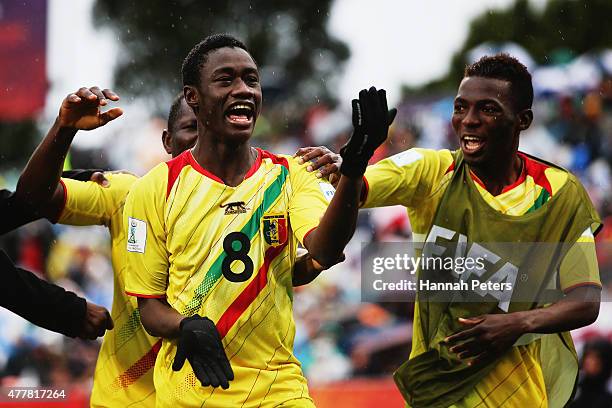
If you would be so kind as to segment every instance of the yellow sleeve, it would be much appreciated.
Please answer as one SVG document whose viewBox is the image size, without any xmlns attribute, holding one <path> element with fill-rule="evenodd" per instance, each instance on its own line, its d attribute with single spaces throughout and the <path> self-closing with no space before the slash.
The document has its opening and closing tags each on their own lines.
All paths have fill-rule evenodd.
<svg viewBox="0 0 612 408">
<path fill-rule="evenodd" d="M 559 269 L 560 287 L 565 292 L 577 287 L 588 285 L 597 286 L 601 287 L 601 284 L 595 248 L 594 236 L 589 227 L 570 249 L 562 261 Z"/>
<path fill-rule="evenodd" d="M 397 205 L 402 205 L 406 207 L 416 207 L 428 197 L 446 173 L 453 161 L 450 151 L 446 150 L 439 151 L 427 149 L 414 148 L 399 153 L 381 161 L 367 168 L 364 178 L 366 185 L 366 197 L 363 207 L 370 208 Z"/>
<path fill-rule="evenodd" d="M 142 297 L 165 297 L 167 282 L 169 262 L 169 255 L 166 249 L 166 237 L 164 215 L 168 169 L 166 164 L 162 163 L 154 168 L 146 175 L 135 183 L 127 197 L 123 215 L 127 238 L 126 249 L 127 270 L 125 288 L 126 294 Z"/>
<path fill-rule="evenodd" d="M 130 174 L 115 174 L 107 173 L 105 176 L 109 182 L 109 186 L 103 187 L 97 183 L 90 181 L 86 182 L 63 178 L 61 181 L 63 185 L 65 194 L 65 205 L 57 223 L 69 225 L 109 225 L 112 218 L 117 211 L 121 211 L 123 204 L 131 186 L 138 179 Z"/>
<path fill-rule="evenodd" d="M 289 207 L 289 218 L 291 227 L 294 233 L 302 245 L 305 236 L 312 230 L 317 227 L 335 191 L 332 185 L 325 180 L 316 178 L 315 173 L 306 171 L 307 164 L 300 165 L 297 160 L 291 157 L 287 157 L 290 169 L 289 169 L 292 191 Z"/>
</svg>

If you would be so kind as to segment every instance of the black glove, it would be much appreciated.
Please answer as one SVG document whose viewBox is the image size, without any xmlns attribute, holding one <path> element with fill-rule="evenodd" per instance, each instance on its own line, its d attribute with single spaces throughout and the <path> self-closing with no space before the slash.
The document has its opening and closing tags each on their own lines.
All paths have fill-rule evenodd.
<svg viewBox="0 0 612 408">
<path fill-rule="evenodd" d="M 173 371 L 179 371 L 183 366 L 186 358 L 188 359 L 196 376 L 200 381 L 203 386 L 221 387 L 225 389 L 229 388 L 229 382 L 235 378 L 230 364 L 225 353 L 222 342 L 214 322 L 208 318 L 195 315 L 184 319 L 180 322 L 180 335 L 176 355 L 172 367 Z"/>
<path fill-rule="evenodd" d="M 396 108 L 388 110 L 385 90 L 371 87 L 369 90 L 361 90 L 359 94 L 359 100 L 352 100 L 352 120 L 354 129 L 350 139 L 340 150 L 340 154 L 343 160 L 339 171 L 347 177 L 356 178 L 363 175 L 370 159 L 378 147 L 386 140 L 389 126 L 393 121 L 397 112 Z"/>
</svg>

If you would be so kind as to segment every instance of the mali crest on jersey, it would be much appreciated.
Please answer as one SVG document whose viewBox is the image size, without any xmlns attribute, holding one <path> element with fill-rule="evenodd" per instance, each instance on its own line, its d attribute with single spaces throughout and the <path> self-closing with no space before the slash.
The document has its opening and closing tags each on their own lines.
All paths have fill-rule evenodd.
<svg viewBox="0 0 612 408">
<path fill-rule="evenodd" d="M 265 214 L 262 220 L 262 226 L 265 240 L 267 244 L 276 247 L 280 246 L 286 243 L 288 238 L 287 225 L 287 219 L 285 214 Z"/>
</svg>

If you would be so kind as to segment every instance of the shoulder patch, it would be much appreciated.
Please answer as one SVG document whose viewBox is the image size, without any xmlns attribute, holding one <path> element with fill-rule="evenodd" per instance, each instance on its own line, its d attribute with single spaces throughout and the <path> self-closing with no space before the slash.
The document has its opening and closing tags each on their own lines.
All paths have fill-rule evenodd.
<svg viewBox="0 0 612 408">
<path fill-rule="evenodd" d="M 147 226 L 146 222 L 132 217 L 128 217 L 128 228 L 127 251 L 130 252 L 135 252 L 144 254 L 146 246 L 147 232 Z"/>
<path fill-rule="evenodd" d="M 319 187 L 327 201 L 327 202 L 331 202 L 331 200 L 333 197 L 335 193 L 335 189 L 330 183 L 320 182 Z"/>
<path fill-rule="evenodd" d="M 402 167 L 413 163 L 419 160 L 423 159 L 423 155 L 415 150 L 410 149 L 396 154 L 390 157 L 391 161 L 397 165 L 398 167 Z"/>
</svg>

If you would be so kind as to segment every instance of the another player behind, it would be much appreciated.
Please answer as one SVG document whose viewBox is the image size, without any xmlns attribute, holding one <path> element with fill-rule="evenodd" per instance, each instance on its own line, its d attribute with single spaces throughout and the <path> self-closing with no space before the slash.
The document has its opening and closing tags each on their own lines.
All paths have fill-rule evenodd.
<svg viewBox="0 0 612 408">
<path fill-rule="evenodd" d="M 109 331 L 104 337 L 97 361 L 91 398 L 91 406 L 121 408 L 129 406 L 150 407 L 155 406 L 155 390 L 153 384 L 153 365 L 161 343 L 159 339 L 149 335 L 142 327 L 136 300 L 125 294 L 125 272 L 126 268 L 124 252 L 127 238 L 122 216 L 124 203 L 128 192 L 137 177 L 127 173 L 105 173 L 106 180 L 105 187 L 95 182 L 85 182 L 62 178 L 50 201 L 41 206 L 42 215 L 55 222 L 70 225 L 106 225 L 110 234 L 114 285 L 113 302 L 111 315 L 115 322 L 115 330 Z M 163 131 L 162 140 L 166 152 L 174 157 L 193 145 L 197 136 L 195 116 L 181 94 L 172 103 L 168 120 L 168 128 Z M 29 162 L 24 174 L 41 169 L 61 168 L 61 155 L 52 153 L 43 143 Z M 96 87 L 80 89 L 77 93 L 84 101 L 94 97 L 105 105 L 105 95 Z M 76 106 L 72 110 L 72 114 L 82 122 L 95 116 L 97 112 L 89 106 Z M 25 190 L 32 190 L 36 177 L 22 177 L 20 182 Z M 49 136 L 57 137 L 58 129 L 52 128 Z M 69 143 L 63 147 L 67 153 Z"/>
<path fill-rule="evenodd" d="M 358 173 L 353 180 L 341 180 L 336 194 L 347 198 L 340 203 L 334 198 L 326 211 L 333 188 L 310 173 L 292 157 L 277 155 L 250 146 L 250 139 L 261 108 L 262 97 L 257 66 L 243 44 L 231 36 L 217 35 L 206 38 L 193 48 L 183 63 L 183 81 L 186 100 L 198 117 L 198 140 L 195 147 L 176 158 L 155 168 L 135 184 L 128 197 L 124 213 L 128 236 L 127 251 L 129 269 L 126 284 L 127 293 L 137 296 L 143 324 L 151 334 L 164 338 L 154 373 L 158 406 L 312 406 L 304 376 L 292 349 L 295 329 L 292 313 L 292 273 L 298 242 L 302 243 L 319 263 L 329 266 L 338 260 L 354 229 L 361 177 Z M 363 94 L 363 103 L 373 112 L 387 112 L 384 91 L 372 90 Z M 360 163 L 373 152 L 363 132 L 359 132 L 364 148 L 351 150 Z M 383 143 L 388 126 L 372 130 L 369 143 Z"/>
</svg>

